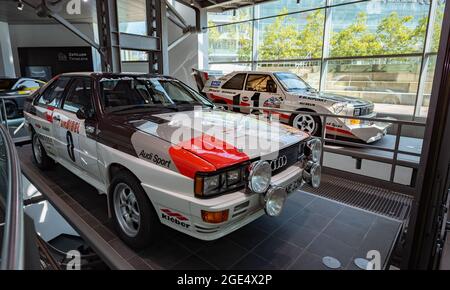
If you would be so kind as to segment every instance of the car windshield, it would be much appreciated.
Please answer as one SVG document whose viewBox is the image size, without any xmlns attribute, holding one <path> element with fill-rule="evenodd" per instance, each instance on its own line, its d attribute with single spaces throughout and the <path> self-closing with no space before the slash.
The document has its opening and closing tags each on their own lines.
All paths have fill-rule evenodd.
<svg viewBox="0 0 450 290">
<path fill-rule="evenodd" d="M 275 73 L 276 78 L 279 80 L 287 92 L 288 91 L 303 90 L 308 90 L 312 88 L 304 81 L 299 77 L 296 75 L 292 73 Z"/>
<path fill-rule="evenodd" d="M 133 77 L 120 77 L 116 78 L 105 78 L 100 80 L 100 86 L 102 99 L 102 103 L 106 112 L 114 112 L 138 109 L 150 107 L 158 107 L 177 108 L 183 106 L 194 106 L 213 107 L 212 103 L 181 82 L 176 80 L 163 78 Z"/>
<path fill-rule="evenodd" d="M 11 90 L 16 82 L 19 80 L 17 79 L 0 79 L 0 90 Z"/>
</svg>

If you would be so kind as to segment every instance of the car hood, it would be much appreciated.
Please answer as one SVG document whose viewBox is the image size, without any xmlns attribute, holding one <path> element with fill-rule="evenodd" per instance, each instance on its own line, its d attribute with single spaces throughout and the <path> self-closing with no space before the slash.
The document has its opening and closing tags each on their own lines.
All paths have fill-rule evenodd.
<svg viewBox="0 0 450 290">
<path fill-rule="evenodd" d="M 251 116 L 218 110 L 203 109 L 190 111 L 159 114 L 135 114 L 121 120 L 122 125 L 126 124 L 135 130 L 151 135 L 196 154 L 209 161 L 208 158 L 218 158 L 231 159 L 235 154 L 237 159 L 244 155 L 250 159 L 261 157 L 274 158 L 272 154 L 278 154 L 278 151 L 310 137 L 307 133 L 276 122 L 270 123 Z M 216 165 L 218 160 L 213 160 Z"/>
<path fill-rule="evenodd" d="M 350 104 L 356 106 L 366 106 L 371 105 L 373 104 L 369 101 L 368 101 L 358 98 L 347 96 L 330 93 L 322 92 L 301 92 L 297 93 L 292 93 L 292 95 L 304 96 L 312 98 L 316 98 L 325 101 L 333 103 L 345 103 Z"/>
</svg>

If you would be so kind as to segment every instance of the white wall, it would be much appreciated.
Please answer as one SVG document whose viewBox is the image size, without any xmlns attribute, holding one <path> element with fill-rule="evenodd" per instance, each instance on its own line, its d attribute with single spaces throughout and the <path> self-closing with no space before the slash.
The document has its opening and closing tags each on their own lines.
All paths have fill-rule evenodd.
<svg viewBox="0 0 450 290">
<path fill-rule="evenodd" d="M 20 75 L 20 66 L 18 54 L 18 47 L 60 47 L 83 46 L 89 47 L 89 45 L 66 28 L 59 24 L 43 24 L 41 25 L 9 25 L 11 40 L 11 44 L 13 52 L 14 62 L 16 72 Z M 98 39 L 94 30 L 94 24 L 76 24 L 75 26 L 92 40 Z M 99 70 L 99 56 L 97 51 L 93 49 L 94 69 Z"/>
<path fill-rule="evenodd" d="M 195 82 L 192 76 L 192 68 L 198 68 L 198 34 L 192 34 L 187 38 L 185 39 L 171 50 L 169 52 L 169 74 L 174 77 L 184 82 L 194 88 L 196 88 Z M 191 8 L 174 1 L 172 1 L 172 5 L 176 8 L 177 11 L 190 26 L 195 26 L 195 11 Z M 168 35 L 169 45 L 182 35 L 182 31 L 168 20 Z"/>
</svg>

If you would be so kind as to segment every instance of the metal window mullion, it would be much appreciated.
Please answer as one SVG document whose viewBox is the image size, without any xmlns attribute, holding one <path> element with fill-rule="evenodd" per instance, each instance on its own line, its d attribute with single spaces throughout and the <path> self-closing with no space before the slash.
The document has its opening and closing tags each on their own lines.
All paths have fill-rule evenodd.
<svg viewBox="0 0 450 290">
<path fill-rule="evenodd" d="M 253 5 L 252 12 L 252 45 L 251 66 L 251 70 L 254 71 L 257 69 L 258 54 L 259 36 L 259 30 L 257 26 L 257 21 L 256 23 L 255 18 L 259 17 L 260 13 L 260 9 L 258 5 Z"/>
<path fill-rule="evenodd" d="M 429 61 L 430 59 L 429 55 L 427 54 L 430 50 L 433 38 L 435 18 L 436 14 L 438 1 L 436 0 L 431 0 L 426 31 L 421 63 L 418 86 L 415 103 L 414 112 L 412 118 L 414 120 L 420 112 L 420 110 L 423 104 L 425 85 L 425 81 L 427 78 Z"/>
<path fill-rule="evenodd" d="M 328 62 L 327 58 L 329 57 L 330 49 L 330 45 L 332 25 L 331 23 L 332 15 L 332 8 L 329 7 L 331 0 L 327 0 L 326 6 L 330 8 L 326 8 L 325 11 L 324 25 L 323 36 L 322 50 L 321 63 L 320 73 L 319 86 L 319 91 L 322 91 L 325 87 L 325 83 L 327 78 L 328 66 Z"/>
</svg>

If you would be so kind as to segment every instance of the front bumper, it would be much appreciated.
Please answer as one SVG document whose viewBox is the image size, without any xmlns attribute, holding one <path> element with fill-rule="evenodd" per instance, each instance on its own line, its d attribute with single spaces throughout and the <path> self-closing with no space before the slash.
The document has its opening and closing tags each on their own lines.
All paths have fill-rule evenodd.
<svg viewBox="0 0 450 290">
<path fill-rule="evenodd" d="M 372 143 L 381 139 L 386 135 L 388 130 L 393 124 L 388 122 L 393 119 L 386 118 L 386 122 L 361 121 L 361 123 L 356 125 L 349 124 L 349 119 L 339 119 L 340 126 L 343 129 L 336 129 L 331 126 L 331 128 L 327 127 L 327 130 L 334 131 L 333 134 L 344 137 L 361 140 L 366 143 Z M 366 118 L 375 118 L 376 114 L 368 116 L 363 116 Z"/>
<path fill-rule="evenodd" d="M 215 240 L 224 236 L 250 223 L 265 214 L 262 195 L 245 193 L 245 190 L 208 199 L 200 199 L 193 197 L 166 192 L 157 191 L 152 187 L 146 184 L 142 184 L 154 205 L 161 222 L 170 227 L 189 235 L 202 240 Z M 278 186 L 286 188 L 302 179 L 303 170 L 299 163 L 272 177 L 272 186 Z M 205 223 L 202 219 L 202 210 L 215 212 L 229 210 L 228 220 L 220 224 L 213 224 Z"/>
</svg>

